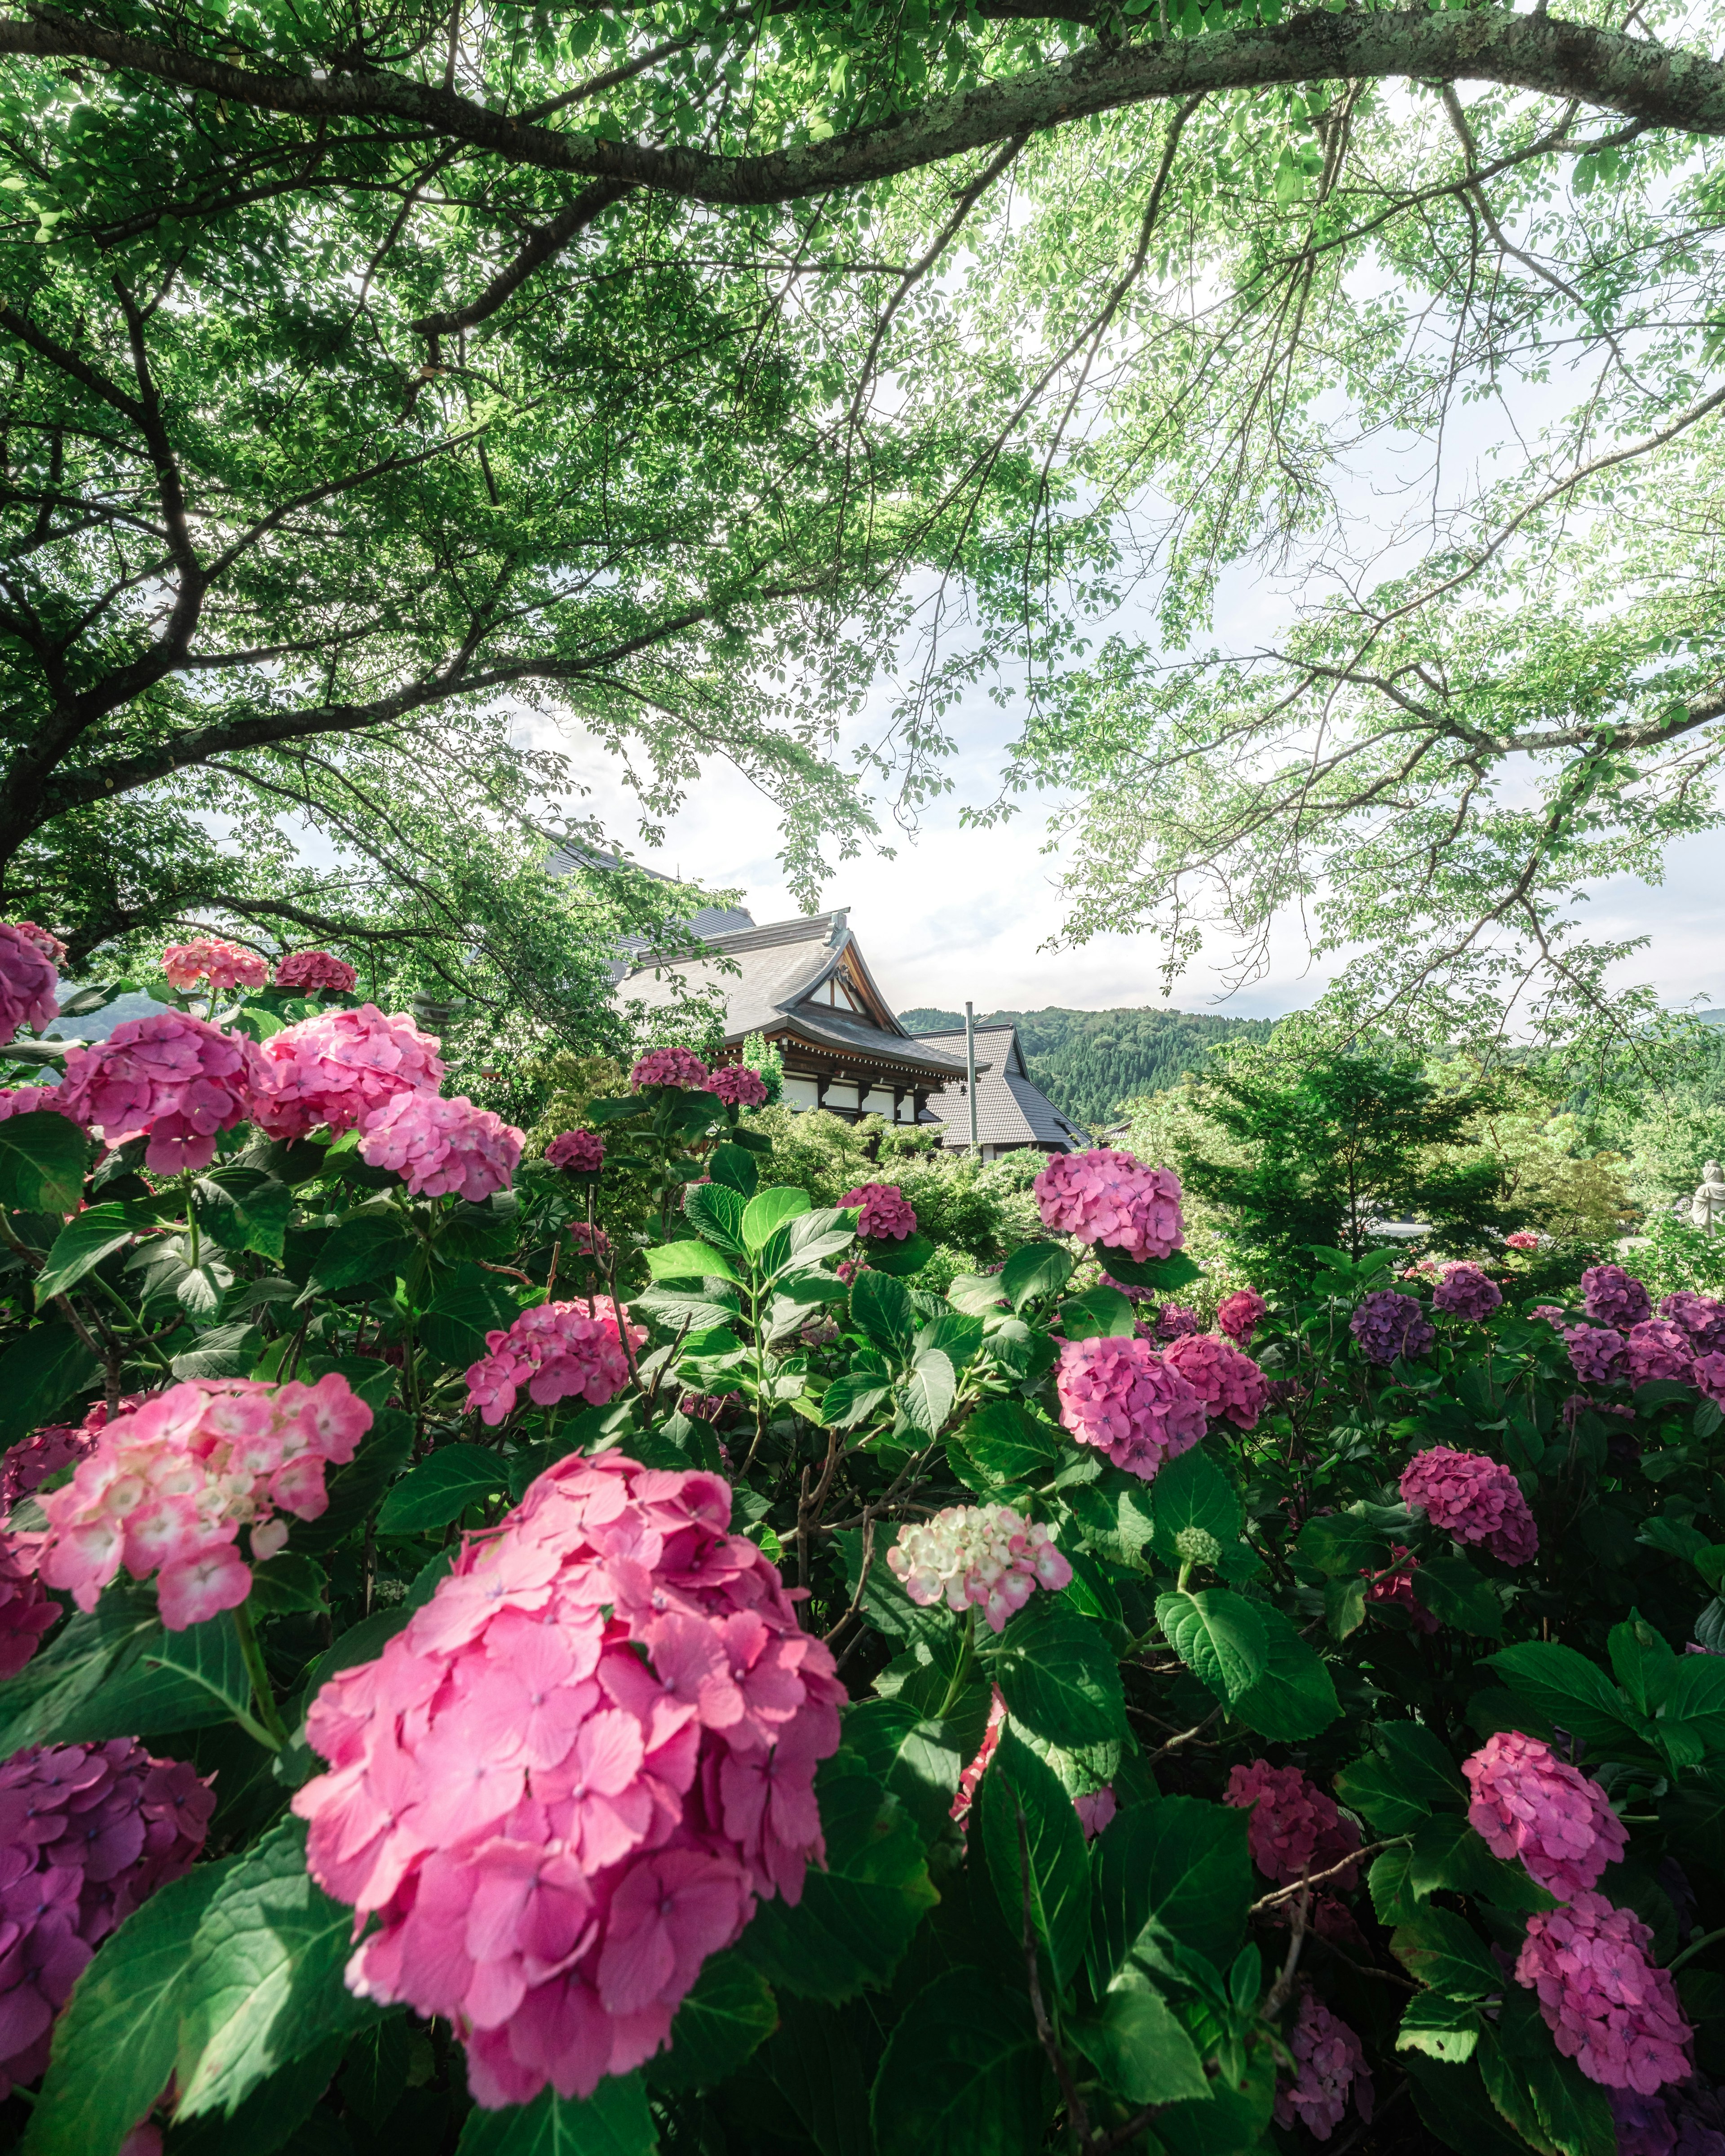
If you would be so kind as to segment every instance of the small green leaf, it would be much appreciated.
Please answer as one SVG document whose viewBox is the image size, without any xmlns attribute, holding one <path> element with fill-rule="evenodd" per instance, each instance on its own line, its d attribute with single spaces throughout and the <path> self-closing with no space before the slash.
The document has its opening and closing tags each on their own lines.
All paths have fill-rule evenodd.
<svg viewBox="0 0 1725 2156">
<path fill-rule="evenodd" d="M 1067 1746 L 1098 1742 L 1127 1734 L 1123 1690 L 1117 1657 L 1102 1629 L 1071 1608 L 1060 1594 L 1040 1593 L 1008 1622 L 998 1640 L 983 1645 L 981 1656 L 994 1682 L 998 1683 L 1012 1715 L 1047 1741 Z"/>
<path fill-rule="evenodd" d="M 388 1289 L 411 1263 L 415 1244 L 393 1209 L 387 1212 L 361 1213 L 336 1225 L 319 1250 L 311 1273 L 311 1285 L 332 1291 L 364 1284 Z"/>
<path fill-rule="evenodd" d="M 773 1186 L 759 1192 L 743 1209 L 741 1222 L 742 1236 L 750 1253 L 759 1255 L 777 1230 L 812 1209 L 809 1192 L 792 1186 Z"/>
<path fill-rule="evenodd" d="M 878 2156 L 1031 2156 L 1042 2147 L 1046 2109 L 1041 2049 L 1024 1989 L 991 1975 L 966 1969 L 942 1973 L 909 2003 L 889 2039 L 875 2081 L 871 2108 L 874 2146 Z"/>
<path fill-rule="evenodd" d="M 1107 2088 L 1132 2106 L 1206 2097 L 1210 2089 L 1197 2047 L 1160 1995 L 1137 1970 L 1129 1969 L 1105 1994 L 1098 2016 L 1067 2020 L 1065 2029 L 1097 2070 Z"/>
<path fill-rule="evenodd" d="M 649 1273 L 654 1280 L 696 1280 L 713 1278 L 735 1281 L 739 1278 L 728 1255 L 705 1242 L 685 1240 L 650 1248 L 644 1253 Z"/>
<path fill-rule="evenodd" d="M 1218 1697 L 1232 1705 L 1264 1675 L 1269 1658 L 1266 1630 L 1260 1607 L 1227 1589 L 1212 1589 L 1194 1594 L 1177 1591 L 1158 1596 L 1155 1606 L 1157 1621 L 1163 1635 L 1179 1657 Z"/>
<path fill-rule="evenodd" d="M 1058 1292 L 1074 1270 L 1074 1260 L 1063 1245 L 1034 1242 L 1021 1245 L 1007 1258 L 999 1277 L 1000 1285 L 1016 1312 L 1031 1300 Z"/>
<path fill-rule="evenodd" d="M 1471 2003 L 1430 1991 L 1420 1993 L 1407 2004 L 1396 2040 L 1398 2051 L 1415 2051 L 1440 2061 L 1459 2063 L 1472 2057 L 1479 2044 L 1481 2028 L 1480 2010 Z"/>
<path fill-rule="evenodd" d="M 1008 1723 L 983 1779 L 979 1802 L 983 1839 L 988 1869 L 1010 1931 L 1021 1933 L 1027 1907 L 1036 1935 L 1049 1956 L 1057 1986 L 1063 1991 L 1070 1985 L 1084 1953 L 1090 1923 L 1091 1877 L 1082 1828 L 1066 1792 L 1051 1769 L 1017 1738 Z"/>
<path fill-rule="evenodd" d="M 659 2144 L 642 2076 L 639 2071 L 624 2076 L 605 2076 L 587 2101 L 562 2098 L 550 2087 L 528 2104 L 490 2111 L 476 2107 L 469 2112 L 458 2144 L 457 2156 L 652 2156 Z"/>
<path fill-rule="evenodd" d="M 64 1215 L 74 1213 L 82 1199 L 85 1171 L 91 1155 L 91 1141 L 82 1127 L 66 1116 L 49 1109 L 12 1116 L 0 1122 L 0 1210 Z"/>
<path fill-rule="evenodd" d="M 377 1516 L 377 1530 L 382 1534 L 412 1534 L 444 1526 L 475 1502 L 507 1491 L 507 1471 L 498 1455 L 471 1444 L 456 1443 L 440 1445 L 391 1488 Z"/>
<path fill-rule="evenodd" d="M 1459 1915 L 1437 1907 L 1423 1907 L 1417 1916 L 1399 1926 L 1391 1936 L 1391 1949 L 1412 1974 L 1422 1983 L 1452 1998 L 1479 2000 L 1505 1991 L 1504 1976 L 1489 1951 Z"/>
</svg>

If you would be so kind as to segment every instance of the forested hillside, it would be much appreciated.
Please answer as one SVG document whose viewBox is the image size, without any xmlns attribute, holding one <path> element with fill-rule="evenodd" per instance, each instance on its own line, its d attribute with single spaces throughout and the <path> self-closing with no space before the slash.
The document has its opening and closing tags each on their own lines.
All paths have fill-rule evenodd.
<svg viewBox="0 0 1725 2156">
<path fill-rule="evenodd" d="M 1183 1073 L 1204 1068 L 1211 1049 L 1230 1040 L 1268 1038 L 1273 1022 L 1192 1014 L 1146 1006 L 1091 1011 L 1049 1007 L 1035 1011 L 1001 1010 L 978 1019 L 978 1024 L 1014 1023 L 1031 1077 L 1063 1112 L 1085 1123 L 1106 1122 L 1124 1101 L 1173 1085 Z M 901 1022 L 914 1033 L 963 1025 L 963 1014 L 938 1009 L 916 1009 L 900 1014 Z"/>
</svg>

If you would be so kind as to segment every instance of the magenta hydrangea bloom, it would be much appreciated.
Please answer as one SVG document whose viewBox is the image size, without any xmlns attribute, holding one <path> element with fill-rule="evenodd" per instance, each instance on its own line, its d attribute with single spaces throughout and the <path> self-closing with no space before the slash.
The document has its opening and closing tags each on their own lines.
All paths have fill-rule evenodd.
<svg viewBox="0 0 1725 2156">
<path fill-rule="evenodd" d="M 1691 1381 L 1695 1353 L 1686 1332 L 1678 1325 L 1667 1320 L 1647 1319 L 1630 1327 L 1625 1342 L 1630 1382 L 1636 1385 L 1656 1380 Z"/>
<path fill-rule="evenodd" d="M 1055 1591 L 1065 1588 L 1073 1578 L 1070 1564 L 1045 1525 L 1030 1522 L 1004 1504 L 946 1508 L 926 1522 L 905 1526 L 887 1555 L 887 1563 L 912 1602 L 925 1607 L 942 1602 L 960 1614 L 973 1605 L 981 1609 L 991 1629 L 997 1634 L 1039 1586 Z"/>
<path fill-rule="evenodd" d="M 360 1155 L 369 1164 L 401 1174 L 411 1195 L 458 1195 L 474 1204 L 510 1187 L 524 1143 L 525 1133 L 463 1096 L 446 1100 L 431 1093 L 400 1092 L 368 1116 L 362 1126 Z"/>
<path fill-rule="evenodd" d="M 1626 1381 L 1630 1366 L 1624 1336 L 1611 1327 L 1584 1325 L 1565 1328 L 1563 1334 L 1573 1369 L 1584 1383 L 1598 1384 Z"/>
<path fill-rule="evenodd" d="M 1598 1892 L 1583 1892 L 1562 1907 L 1531 1915 L 1514 1972 L 1517 1982 L 1537 1991 L 1542 2012 L 1560 2051 L 1596 2084 L 1650 2095 L 1666 2082 L 1683 2080 L 1692 2071 L 1683 2049 L 1693 2035 L 1680 2009 L 1672 1978 L 1646 1958 L 1652 1933 L 1632 1912 L 1615 1907 Z"/>
<path fill-rule="evenodd" d="M 916 1232 L 917 1224 L 916 1213 L 904 1199 L 900 1186 L 871 1182 L 852 1188 L 839 1198 L 839 1209 L 858 1208 L 859 1214 L 856 1233 L 864 1240 L 896 1240 L 902 1241 Z"/>
<path fill-rule="evenodd" d="M 485 2107 L 528 2102 L 549 2083 L 566 2097 L 588 2097 L 603 2076 L 628 2074 L 665 2045 L 676 2009 L 708 1958 L 737 1938 L 761 1898 L 799 1899 L 806 1866 L 824 1855 L 813 1772 L 838 1747 L 843 1689 L 826 1646 L 803 1630 L 777 1570 L 754 1543 L 729 1532 L 732 1493 L 716 1475 L 649 1470 L 613 1453 L 567 1458 L 540 1476 L 500 1530 L 468 1541 L 450 1573 L 375 1661 L 339 1672 L 312 1702 L 306 1735 L 332 1769 L 295 1794 L 292 1809 L 311 1822 L 309 1869 L 327 1892 L 381 1921 L 352 1957 L 347 1982 L 357 1994 L 446 2017 L 466 2045 L 470 2087 Z"/>
<path fill-rule="evenodd" d="M 1441 1630 L 1440 1621 L 1418 1601 L 1414 1582 L 1420 1568 L 1417 1559 L 1410 1558 L 1407 1546 L 1391 1543 L 1391 1567 L 1378 1573 L 1363 1567 L 1362 1574 L 1370 1581 L 1364 1597 L 1368 1605 L 1395 1606 L 1405 1611 L 1415 1630 L 1430 1635 Z"/>
<path fill-rule="evenodd" d="M 1472 1322 L 1483 1322 L 1502 1305 L 1502 1291 L 1478 1266 L 1460 1262 L 1448 1267 L 1432 1293 L 1433 1307 L 1450 1316 Z"/>
<path fill-rule="evenodd" d="M 1285 2129 L 1302 2123 L 1317 2141 L 1327 2141 L 1343 2121 L 1350 2096 L 1363 2122 L 1372 2120 L 1375 2094 L 1362 2046 L 1355 2032 L 1331 2012 L 1308 1988 L 1303 1988 L 1295 2020 L 1286 2042 L 1296 2067 L 1293 2080 L 1280 2079 L 1275 2102 L 1275 2121 Z"/>
<path fill-rule="evenodd" d="M 1507 1247 L 1522 1252 L 1535 1250 L 1540 1246 L 1540 1238 L 1537 1232 L 1524 1229 L 1513 1232 L 1505 1236 L 1504 1240 Z"/>
<path fill-rule="evenodd" d="M 1174 1340 L 1163 1352 L 1163 1363 L 1178 1373 L 1202 1399 L 1209 1419 L 1224 1418 L 1243 1430 L 1251 1430 L 1269 1403 L 1268 1386 L 1257 1364 L 1231 1342 L 1205 1333 L 1196 1333 Z"/>
<path fill-rule="evenodd" d="M 1290 1885 L 1330 1870 L 1361 1846 L 1358 1828 L 1318 1786 L 1294 1765 L 1278 1768 L 1260 1758 L 1231 1768 L 1222 1801 L 1233 1807 L 1249 1810 L 1248 1844 L 1252 1860 L 1260 1872 L 1280 1885 Z M 1358 1867 L 1351 1865 L 1336 1875 L 1334 1885 L 1345 1891 L 1358 1882 Z"/>
<path fill-rule="evenodd" d="M 1659 1306 L 1659 1317 L 1680 1327 L 1697 1355 L 1725 1352 L 1725 1303 L 1710 1296 L 1679 1290 L 1664 1297 Z"/>
<path fill-rule="evenodd" d="M 1216 1310 L 1217 1329 L 1243 1348 L 1249 1346 L 1255 1329 L 1267 1314 L 1268 1306 L 1265 1298 L 1255 1290 L 1248 1288 L 1236 1291 L 1222 1299 Z"/>
<path fill-rule="evenodd" d="M 596 1132 L 585 1129 L 566 1131 L 552 1139 L 546 1149 L 545 1158 L 552 1168 L 572 1173 L 595 1173 L 602 1168 L 604 1157 L 603 1142 Z"/>
<path fill-rule="evenodd" d="M 46 1111 L 61 1114 L 74 1121 L 65 1104 L 63 1086 L 48 1085 L 0 1089 L 0 1122 L 18 1115 Z"/>
<path fill-rule="evenodd" d="M 206 1167 L 214 1157 L 216 1134 L 252 1116 L 264 1068 L 256 1045 L 241 1034 L 227 1034 L 203 1020 L 176 1011 L 120 1024 L 107 1040 L 68 1051 L 62 1087 L 65 1111 L 116 1147 L 138 1136 L 148 1136 L 144 1164 L 152 1173 L 168 1174 Z"/>
<path fill-rule="evenodd" d="M 1621 1860 L 1628 1845 L 1627 1832 L 1599 1786 L 1537 1739 L 1513 1731 L 1497 1732 L 1461 1765 L 1472 1791 L 1468 1820 L 1496 1856 L 1510 1861 L 1519 1859 L 1536 1881 L 1563 1900 L 1594 1887 L 1607 1865 Z"/>
<path fill-rule="evenodd" d="M 357 969 L 325 950 L 307 950 L 286 954 L 276 963 L 273 983 L 277 988 L 313 992 L 326 990 L 350 995 L 357 987 Z"/>
<path fill-rule="evenodd" d="M 369 1002 L 355 1009 L 325 1011 L 276 1032 L 261 1045 L 264 1075 L 256 1108 L 256 1122 L 273 1138 L 295 1138 L 321 1125 L 338 1132 L 357 1127 L 403 1092 L 435 1094 L 445 1072 L 436 1038 L 421 1031 L 404 1015 L 387 1016 Z"/>
<path fill-rule="evenodd" d="M 239 1604 L 250 1590 L 251 1572 L 235 1546 L 241 1527 L 249 1527 L 251 1556 L 260 1562 L 280 1553 L 290 1532 L 282 1513 L 311 1521 L 326 1511 L 325 1466 L 347 1462 L 372 1419 L 372 1410 L 337 1373 L 329 1373 L 314 1385 L 196 1378 L 174 1385 L 106 1423 L 94 1451 L 80 1461 L 69 1483 L 37 1499 L 49 1523 L 39 1567 L 47 1584 L 69 1592 L 86 1612 L 123 1566 L 135 1579 L 157 1573 L 157 1600 L 163 1626 L 177 1631 Z"/>
<path fill-rule="evenodd" d="M 10 925 L 57 968 L 64 966 L 67 955 L 67 947 L 64 942 L 44 927 L 28 920 Z"/>
<path fill-rule="evenodd" d="M 39 1553 L 29 1538 L 0 1534 L 0 1680 L 15 1676 L 33 1657 L 43 1637 L 61 1615 L 60 1605 L 49 1598 L 35 1573 Z"/>
<path fill-rule="evenodd" d="M 650 1086 L 671 1086 L 688 1090 L 706 1090 L 710 1074 L 707 1065 L 691 1051 L 680 1046 L 654 1050 L 637 1060 L 631 1071 L 631 1086 L 637 1091 Z"/>
<path fill-rule="evenodd" d="M 269 975 L 268 962 L 258 952 L 218 937 L 203 936 L 184 943 L 167 945 L 162 955 L 162 968 L 172 987 L 182 993 L 190 993 L 206 978 L 213 992 L 226 992 L 239 987 L 249 988 L 263 987 Z"/>
<path fill-rule="evenodd" d="M 1437 1337 L 1418 1300 L 1394 1290 L 1382 1290 L 1367 1295 L 1352 1315 L 1349 1329 L 1371 1363 L 1386 1367 L 1399 1358 L 1412 1358 L 1426 1353 Z"/>
<path fill-rule="evenodd" d="M 65 1466 L 73 1466 L 95 1450 L 101 1431 L 112 1419 L 105 1400 L 98 1400 L 89 1409 L 80 1425 L 44 1425 L 0 1454 L 0 1514 L 8 1513 L 21 1497 L 34 1493 L 48 1478 Z M 151 1395 L 141 1393 L 121 1397 L 113 1415 L 130 1413 Z"/>
<path fill-rule="evenodd" d="M 1173 1342 L 1198 1334 L 1200 1329 L 1200 1322 L 1195 1311 L 1173 1303 L 1163 1303 L 1160 1308 L 1155 1329 L 1156 1337 L 1165 1342 Z"/>
<path fill-rule="evenodd" d="M 1518 1483 L 1509 1468 L 1486 1455 L 1435 1445 L 1417 1454 L 1402 1472 L 1399 1486 L 1404 1502 L 1424 1510 L 1433 1525 L 1460 1542 L 1481 1545 L 1505 1564 L 1517 1565 L 1529 1562 L 1538 1549 L 1538 1529 Z"/>
<path fill-rule="evenodd" d="M 702 1088 L 716 1096 L 725 1106 L 753 1109 L 766 1105 L 768 1095 L 765 1081 L 757 1071 L 747 1067 L 726 1065 L 711 1070 Z"/>
<path fill-rule="evenodd" d="M 465 1371 L 469 1409 L 477 1409 L 488 1427 L 500 1424 L 514 1409 L 519 1390 L 525 1385 L 532 1401 L 545 1406 L 572 1396 L 594 1406 L 606 1404 L 629 1381 L 630 1371 L 622 1336 L 627 1317 L 608 1298 L 540 1304 L 523 1312 L 507 1329 L 487 1333 L 487 1354 Z M 629 1346 L 638 1349 L 648 1337 L 644 1328 L 629 1326 Z"/>
<path fill-rule="evenodd" d="M 1696 1356 L 1690 1372 L 1690 1382 L 1707 1397 L 1721 1404 L 1725 1404 L 1725 1352 Z"/>
<path fill-rule="evenodd" d="M 1666 2086 L 1655 2094 L 1644 2095 L 1635 2091 L 1614 2088 L 1607 2091 L 1616 2133 L 1616 2156 L 1725 2156 L 1725 2107 L 1717 2088 L 1696 2075 L 1684 2082 Z"/>
<path fill-rule="evenodd" d="M 1596 1323 L 1622 1332 L 1652 1317 L 1651 1300 L 1644 1285 L 1620 1265 L 1608 1264 L 1586 1269 L 1580 1277 L 1586 1316 Z"/>
<path fill-rule="evenodd" d="M 1148 1481 L 1167 1461 L 1200 1442 L 1208 1424 L 1204 1403 L 1193 1389 L 1147 1342 L 1139 1338 L 1100 1336 L 1061 1345 L 1056 1381 L 1062 1425 L 1080 1442 L 1100 1448 L 1113 1464 Z"/>
<path fill-rule="evenodd" d="M 1561 1306 L 1546 1303 L 1534 1305 L 1529 1313 L 1531 1320 L 1546 1323 L 1554 1330 L 1562 1332 L 1564 1328 L 1565 1312 Z"/>
<path fill-rule="evenodd" d="M 59 1016 L 57 965 L 39 946 L 33 924 L 0 923 L 0 1046 L 13 1041 L 21 1024 L 40 1029 Z"/>
<path fill-rule="evenodd" d="M 613 1248 L 609 1237 L 601 1227 L 583 1221 L 570 1223 L 565 1231 L 565 1239 L 569 1247 L 578 1255 L 603 1264 L 609 1261 Z"/>
<path fill-rule="evenodd" d="M 1075 1153 L 1050 1155 L 1047 1168 L 1035 1178 L 1033 1187 L 1045 1225 L 1055 1233 L 1070 1234 L 1086 1244 L 1117 1249 L 1137 1263 L 1167 1258 L 1184 1242 L 1179 1178 L 1170 1170 L 1148 1168 L 1128 1153 L 1106 1147 Z"/>
<path fill-rule="evenodd" d="M 1093 1792 L 1075 1797 L 1073 1803 L 1085 1840 L 1089 1841 L 1105 1830 L 1117 1815 L 1117 1802 L 1111 1783 Z"/>
</svg>

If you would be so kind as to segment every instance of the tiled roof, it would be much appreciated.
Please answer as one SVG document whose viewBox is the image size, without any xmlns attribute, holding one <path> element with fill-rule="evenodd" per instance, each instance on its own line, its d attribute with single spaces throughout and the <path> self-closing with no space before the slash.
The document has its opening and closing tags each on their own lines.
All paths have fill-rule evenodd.
<svg viewBox="0 0 1725 2156">
<path fill-rule="evenodd" d="M 1064 1150 L 1086 1149 L 1092 1142 L 1089 1132 L 1065 1116 L 1028 1078 L 1014 1026 L 976 1027 L 975 1040 L 978 1051 L 977 1086 L 978 1139 L 980 1145 L 1050 1145 Z M 963 1147 L 969 1143 L 969 1103 L 962 1079 L 930 1096 L 929 1109 L 947 1126 L 946 1144 Z M 962 1066 L 964 1058 L 964 1033 L 963 1028 L 917 1035 L 919 1040 L 956 1054 Z M 980 1052 L 986 1042 L 988 1061 L 985 1065 Z"/>
</svg>

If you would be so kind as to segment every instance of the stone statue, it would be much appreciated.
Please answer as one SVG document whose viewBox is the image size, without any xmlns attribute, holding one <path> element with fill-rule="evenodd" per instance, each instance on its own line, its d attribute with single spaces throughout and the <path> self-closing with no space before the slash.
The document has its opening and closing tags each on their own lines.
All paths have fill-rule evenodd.
<svg viewBox="0 0 1725 2156">
<path fill-rule="evenodd" d="M 1702 1182 L 1696 1191 L 1691 1204 L 1691 1219 L 1693 1224 L 1710 1234 L 1716 1232 L 1719 1224 L 1725 1219 L 1725 1170 L 1722 1170 L 1721 1163 L 1715 1160 L 1704 1163 Z"/>
</svg>

